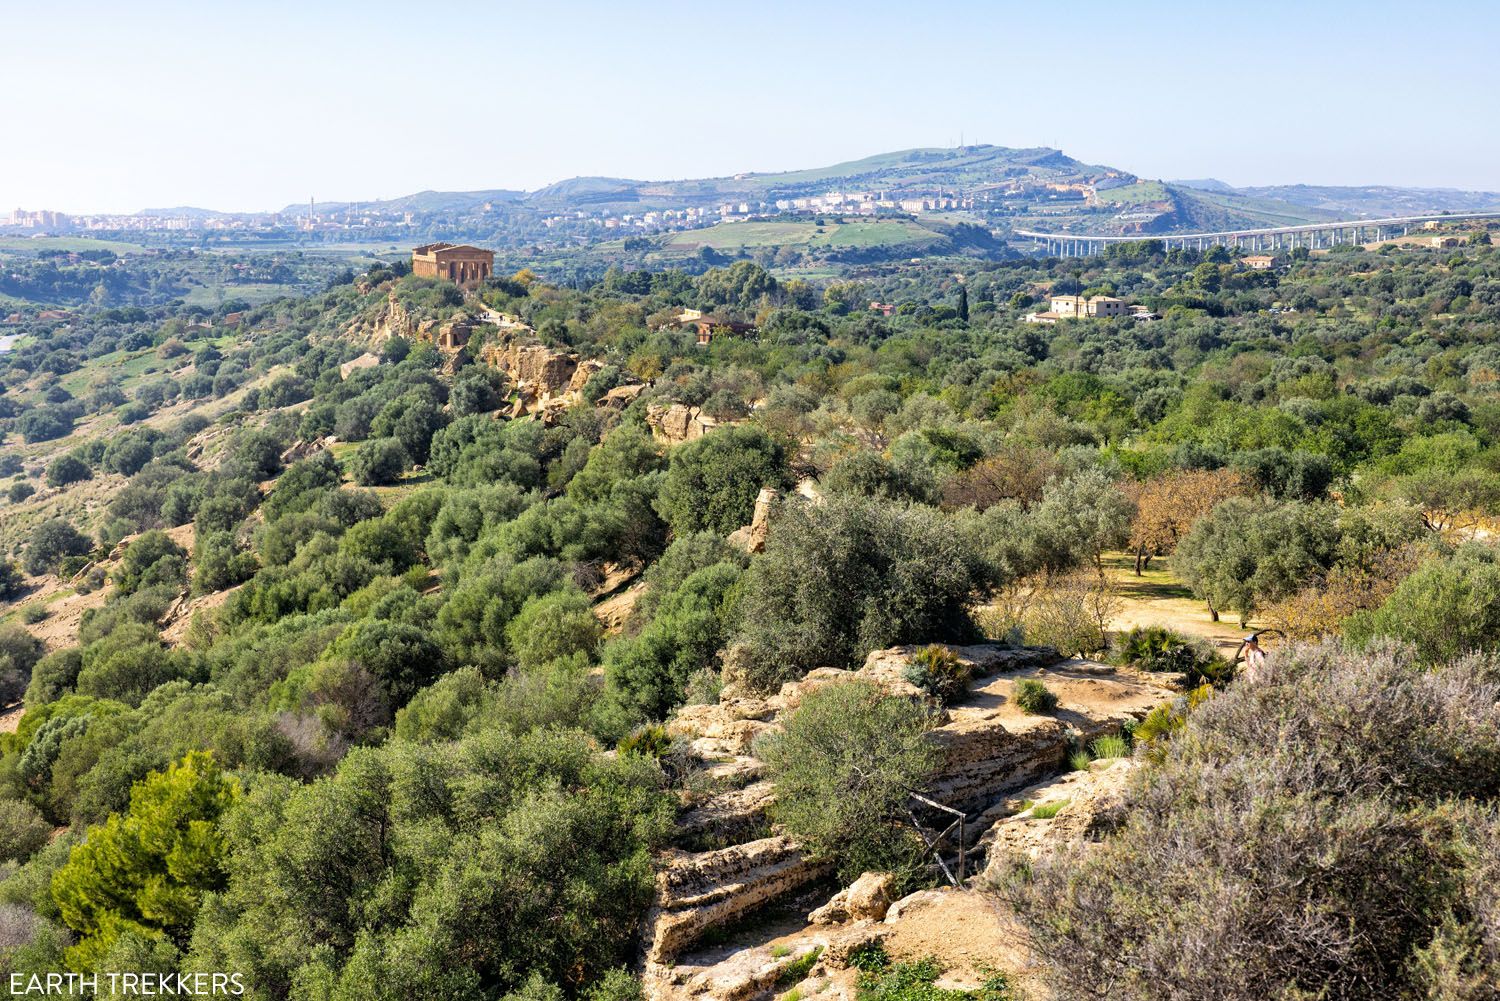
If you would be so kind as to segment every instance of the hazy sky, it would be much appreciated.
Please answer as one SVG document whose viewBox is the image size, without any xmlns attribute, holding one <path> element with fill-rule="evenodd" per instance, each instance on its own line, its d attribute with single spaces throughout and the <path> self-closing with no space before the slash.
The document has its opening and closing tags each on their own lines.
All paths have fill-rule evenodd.
<svg viewBox="0 0 1500 1001">
<path fill-rule="evenodd" d="M 1214 176 L 1232 183 L 1386 183 L 1500 190 L 1500 136 L 1494 108 L 1500 88 L 1500 3 L 1317 0 L 973 2 L 680 2 L 287 0 L 0 2 L 0 211 L 15 206 L 86 212 L 188 204 L 230 210 L 269 209 L 308 199 L 367 200 L 427 189 L 534 188 L 565 177 L 596 174 L 661 179 L 816 166 L 895 149 L 968 143 L 1057 147 L 1081 159 L 1163 179 Z"/>
</svg>

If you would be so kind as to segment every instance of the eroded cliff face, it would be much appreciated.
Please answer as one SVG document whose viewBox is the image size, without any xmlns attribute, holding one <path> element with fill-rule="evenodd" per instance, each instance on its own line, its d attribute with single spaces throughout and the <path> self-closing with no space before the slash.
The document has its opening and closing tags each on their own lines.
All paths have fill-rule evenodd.
<svg viewBox="0 0 1500 1001">
<path fill-rule="evenodd" d="M 344 329 L 344 337 L 369 350 L 371 362 L 361 360 L 344 372 L 346 379 L 353 368 L 379 361 L 376 353 L 392 336 L 436 344 L 444 354 L 450 372 L 460 349 L 469 345 L 485 326 L 490 328 L 490 336 L 478 352 L 477 360 L 501 372 L 516 392 L 508 417 L 536 416 L 548 424 L 555 423 L 567 409 L 584 402 L 583 391 L 592 377 L 606 366 L 600 359 L 582 359 L 578 353 L 544 344 L 524 322 L 478 305 L 478 316 L 468 309 L 443 320 L 419 318 L 406 308 L 391 292 L 379 307 L 351 321 Z M 634 383 L 613 387 L 594 403 L 601 410 L 623 411 L 648 388 L 644 384 Z"/>
<path fill-rule="evenodd" d="M 503 338 L 487 343 L 481 354 L 481 361 L 501 371 L 521 392 L 539 399 L 566 391 L 579 367 L 579 355 L 522 338 Z"/>
<path fill-rule="evenodd" d="M 499 370 L 515 388 L 516 398 L 511 410 L 511 417 L 536 415 L 547 424 L 555 423 L 566 410 L 584 402 L 583 391 L 593 377 L 606 366 L 598 359 L 583 359 L 576 353 L 548 346 L 525 334 L 514 335 L 502 332 L 499 338 L 486 344 L 480 355 L 480 361 Z M 642 384 L 629 384 L 613 388 L 595 402 L 596 409 L 621 411 L 631 404 L 647 387 Z"/>
<path fill-rule="evenodd" d="M 441 320 L 434 318 L 420 318 L 407 309 L 392 291 L 377 310 L 356 318 L 344 328 L 344 336 L 358 344 L 377 350 L 391 337 L 400 337 L 415 341 L 437 343 L 440 347 L 453 350 L 465 343 L 481 322 L 464 311 Z"/>
<path fill-rule="evenodd" d="M 675 445 L 702 437 L 722 423 L 703 412 L 700 407 L 677 403 L 652 402 L 647 405 L 646 419 L 656 437 L 670 445 Z"/>
<path fill-rule="evenodd" d="M 679 820 L 678 848 L 665 857 L 643 947 L 649 998 L 748 1001 L 791 986 L 777 981 L 784 957 L 824 948 L 816 968 L 827 980 L 819 989 L 838 983 L 839 957 L 855 944 L 896 933 L 922 938 L 916 924 L 956 908 L 969 916 L 989 913 L 966 902 L 969 890 L 896 902 L 882 921 L 861 893 L 851 908 L 852 890 L 834 896 L 828 887 L 829 866 L 774 829 L 770 814 L 776 793 L 754 751 L 757 737 L 780 729 L 782 720 L 812 690 L 852 677 L 868 678 L 898 696 L 926 697 L 902 676 L 917 646 L 875 651 L 858 671 L 822 668 L 770 695 L 758 696 L 729 685 L 717 703 L 683 707 L 667 726 L 709 776 L 727 788 L 694 804 Z M 1176 677 L 1144 674 L 1091 661 L 1062 658 L 1052 649 L 979 645 L 949 647 L 977 675 L 966 698 L 946 710 L 932 736 L 943 757 L 927 794 L 968 814 L 967 840 L 977 873 L 985 855 L 1087 835 L 1095 812 L 1113 800 L 1131 766 L 1127 761 L 1099 762 L 1088 772 L 1064 773 L 1070 752 L 1177 696 Z M 789 905 L 795 914 L 789 925 L 778 926 L 773 953 L 758 941 L 734 949 L 701 946 L 705 936 Z M 1056 712 L 1029 716 L 1014 705 L 1015 684 L 1026 677 L 1041 680 L 1060 698 Z M 1075 799 L 1054 817 L 1033 818 L 1019 804 L 1037 796 Z M 1061 783 L 1058 791 L 1042 792 L 1051 783 Z"/>
</svg>

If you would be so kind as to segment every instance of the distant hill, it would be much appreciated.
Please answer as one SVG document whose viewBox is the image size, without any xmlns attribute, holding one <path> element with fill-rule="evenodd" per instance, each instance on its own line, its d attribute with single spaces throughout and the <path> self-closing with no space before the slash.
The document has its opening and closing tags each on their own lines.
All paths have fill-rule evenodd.
<svg viewBox="0 0 1500 1001">
<path fill-rule="evenodd" d="M 142 209 L 139 214 L 147 216 L 188 218 L 198 220 L 202 220 L 227 217 L 234 214 L 221 211 L 188 206 L 180 206 L 167 208 L 152 208 Z"/>
<path fill-rule="evenodd" d="M 1157 220 L 1153 231 L 1164 232 L 1175 230 L 1213 231 L 1242 228 L 1264 228 L 1327 221 L 1339 218 L 1336 214 L 1318 207 L 1301 205 L 1266 195 L 1255 194 L 1223 186 L 1226 190 L 1169 185 L 1168 189 L 1174 199 L 1174 211 Z"/>
<path fill-rule="evenodd" d="M 1051 148 L 1018 149 L 983 145 L 951 148 L 919 148 L 891 152 L 819 168 L 675 181 L 643 181 L 619 178 L 583 177 L 559 182 L 529 194 L 525 203 L 540 210 L 563 210 L 580 206 L 607 208 L 632 206 L 643 209 L 713 204 L 743 200 L 766 201 L 815 195 L 842 189 L 877 190 L 898 198 L 907 191 L 926 192 L 945 189 L 972 193 L 1026 179 L 1042 182 L 1132 181 L 1134 176 L 1116 169 L 1085 164 Z"/>
<path fill-rule="evenodd" d="M 1500 193 L 1440 188 L 1407 188 L 1383 185 L 1351 186 L 1282 185 L 1235 187 L 1216 179 L 1171 181 L 1171 186 L 1207 195 L 1223 204 L 1250 206 L 1254 204 L 1284 206 L 1294 214 L 1304 212 L 1319 220 L 1389 217 L 1437 212 L 1474 212 L 1500 208 Z"/>
<path fill-rule="evenodd" d="M 1474 211 L 1500 206 L 1500 193 L 1379 186 L 1352 187 L 1272 186 L 1237 188 L 1213 177 L 1165 182 L 1144 180 L 1120 168 L 1084 163 L 1056 149 L 979 145 L 950 148 L 921 148 L 901 150 L 816 168 L 675 181 L 651 181 L 606 177 L 580 177 L 558 182 L 523 196 L 515 204 L 544 213 L 584 211 L 625 213 L 692 206 L 708 209 L 723 204 L 770 202 L 842 191 L 878 191 L 895 200 L 912 193 L 950 191 L 970 197 L 1010 197 L 1018 187 L 1027 192 L 1010 214 L 1020 216 L 1016 224 L 1055 227 L 1077 231 L 1141 233 L 1281 226 L 1353 218 L 1449 211 Z M 1074 205 L 1057 194 L 1073 191 Z"/>
<path fill-rule="evenodd" d="M 444 192 L 428 190 L 392 199 L 355 202 L 315 202 L 313 207 L 322 212 L 346 211 L 358 208 L 390 212 L 409 212 L 434 213 L 474 211 L 487 203 L 505 204 L 517 202 L 525 196 L 525 192 L 505 188 L 463 192 Z M 300 203 L 287 206 L 281 210 L 282 214 L 296 215 L 307 211 L 307 204 Z"/>
<path fill-rule="evenodd" d="M 1174 186 L 1190 188 L 1198 190 L 1219 193 L 1232 193 L 1236 190 L 1225 182 L 1212 178 L 1202 179 L 1181 179 L 1170 182 Z"/>
<path fill-rule="evenodd" d="M 1132 183 L 1111 187 L 1095 186 L 1091 210 L 1079 210 L 1070 221 L 1074 230 L 1093 232 L 1107 231 L 1144 234 L 1191 230 L 1205 231 L 1241 228 L 1257 228 L 1306 223 L 1327 217 L 1320 210 L 1270 198 L 1245 195 L 1220 182 L 1169 182 L 1137 180 Z"/>
<path fill-rule="evenodd" d="M 1166 180 L 1143 178 L 1119 167 L 1084 162 L 1054 148 L 968 145 L 895 150 L 822 166 L 675 180 L 592 176 L 570 177 L 534 190 L 421 191 L 390 199 L 314 203 L 318 221 L 302 226 L 306 204 L 288 205 L 277 222 L 251 219 L 258 232 L 296 230 L 297 242 L 333 240 L 414 245 L 439 240 L 485 244 L 503 255 L 503 267 L 527 267 L 586 278 L 608 269 L 668 266 L 703 268 L 728 260 L 751 259 L 776 268 L 833 271 L 887 261 L 949 256 L 995 259 L 1033 250 L 1034 241 L 1013 236 L 1018 231 L 1141 236 L 1265 228 L 1388 216 L 1500 210 L 1500 193 L 1375 185 L 1355 186 L 1277 185 L 1238 187 L 1213 177 Z M 213 222 L 231 214 L 183 206 L 151 214 Z"/>
<path fill-rule="evenodd" d="M 1500 208 L 1500 193 L 1471 191 L 1443 188 L 1407 188 L 1387 186 L 1335 186 L 1283 185 L 1235 189 L 1238 194 L 1268 198 L 1329 213 L 1338 218 L 1385 217 L 1437 212 L 1474 212 Z"/>
</svg>

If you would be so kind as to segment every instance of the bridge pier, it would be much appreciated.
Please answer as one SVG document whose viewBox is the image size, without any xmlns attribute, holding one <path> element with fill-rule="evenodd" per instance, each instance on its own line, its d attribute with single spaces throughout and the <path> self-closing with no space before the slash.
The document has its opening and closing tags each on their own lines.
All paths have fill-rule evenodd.
<svg viewBox="0 0 1500 1001">
<path fill-rule="evenodd" d="M 1154 237 L 1166 249 L 1188 250 L 1196 248 L 1200 253 L 1214 245 L 1259 251 L 1305 247 L 1311 250 L 1323 250 L 1349 242 L 1357 243 L 1378 242 L 1410 234 L 1411 225 L 1439 218 L 1444 221 L 1500 219 L 1500 211 L 1458 214 L 1450 216 L 1401 216 L 1378 220 L 1352 220 L 1297 226 L 1269 227 L 1255 231 L 1224 231 L 1209 233 L 1164 234 Z M 1129 237 L 1080 234 L 1058 234 L 1024 230 L 1014 234 L 1019 239 L 1033 239 L 1033 250 L 1064 257 L 1102 254 L 1111 242 L 1125 240 Z"/>
</svg>

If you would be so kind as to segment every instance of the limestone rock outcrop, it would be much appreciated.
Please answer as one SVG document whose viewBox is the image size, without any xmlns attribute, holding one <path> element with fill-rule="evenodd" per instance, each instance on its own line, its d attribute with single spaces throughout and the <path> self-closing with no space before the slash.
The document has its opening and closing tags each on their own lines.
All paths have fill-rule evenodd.
<svg viewBox="0 0 1500 1001">
<path fill-rule="evenodd" d="M 700 438 L 721 424 L 718 420 L 702 412 L 701 408 L 680 403 L 651 402 L 647 406 L 646 419 L 656 436 L 673 445 Z"/>
<path fill-rule="evenodd" d="M 414 338 L 418 329 L 418 321 L 396 297 L 393 290 L 378 309 L 372 313 L 354 318 L 343 331 L 348 339 L 377 349 L 389 339 L 395 337 Z"/>
<path fill-rule="evenodd" d="M 890 873 L 867 872 L 861 875 L 855 882 L 836 893 L 826 904 L 809 913 L 808 920 L 814 924 L 835 924 L 858 920 L 883 920 L 893 900 L 894 876 Z"/>
<path fill-rule="evenodd" d="M 801 936 L 793 942 L 767 944 L 704 956 L 705 962 L 670 965 L 648 964 L 642 978 L 645 997 L 653 1001 L 757 1001 L 793 986 L 784 982 L 788 968 L 807 959 L 814 950 L 819 950 L 818 961 L 831 953 L 846 955 L 855 944 L 868 941 L 869 937 L 824 927 L 820 934 Z M 818 1001 L 852 1001 L 852 993 L 836 987 L 818 992 Z"/>
<path fill-rule="evenodd" d="M 774 836 L 735 846 L 675 858 L 658 874 L 655 906 L 647 921 L 650 932 L 646 961 L 657 963 L 669 961 L 711 928 L 727 925 L 776 899 L 827 874 L 830 863 L 812 859 L 790 837 Z"/>
<path fill-rule="evenodd" d="M 579 355 L 553 348 L 539 342 L 516 339 L 499 341 L 486 345 L 480 356 L 483 361 L 502 372 L 523 392 L 529 392 L 538 400 L 566 391 L 579 365 Z"/>
<path fill-rule="evenodd" d="M 622 411 L 635 401 L 647 387 L 643 384 L 636 383 L 614 387 L 608 391 L 596 401 L 596 407 L 602 409 Z"/>
<path fill-rule="evenodd" d="M 989 825 L 978 843 L 986 858 L 985 880 L 993 879 L 1017 855 L 1033 859 L 1060 847 L 1097 842 L 1102 832 L 1123 807 L 1125 793 L 1138 765 L 1133 758 L 1095 760 L 1087 769 L 1072 772 L 1032 785 L 996 804 L 980 821 Z M 1036 815 L 1039 807 L 1056 808 L 1043 810 L 1041 816 Z"/>
<path fill-rule="evenodd" d="M 750 524 L 734 531 L 726 538 L 729 543 L 751 554 L 763 552 L 769 535 L 772 510 L 780 495 L 778 490 L 768 487 L 763 487 L 757 496 Z"/>
<path fill-rule="evenodd" d="M 1179 694 L 1159 678 L 1086 660 L 1066 660 L 1047 667 L 1033 667 L 977 679 L 967 699 L 949 709 L 949 720 L 932 733 L 942 755 L 942 764 L 929 792 L 932 799 L 971 813 L 983 811 L 1003 795 L 1064 769 L 1071 750 L 1105 735 L 1118 733 L 1127 721 L 1141 719 L 1153 708 Z M 1056 711 L 1038 716 L 1024 713 L 1013 702 L 1015 683 L 1024 677 L 1039 680 L 1059 697 Z"/>
<path fill-rule="evenodd" d="M 310 441 L 299 439 L 295 441 L 285 450 L 280 454 L 280 461 L 283 466 L 288 466 L 316 454 L 338 441 L 332 435 L 314 439 Z"/>
<path fill-rule="evenodd" d="M 676 833 L 676 842 L 683 847 L 704 849 L 754 840 L 769 830 L 768 810 L 775 798 L 774 784 L 768 780 L 759 780 L 740 788 L 719 793 L 710 797 L 679 816 Z"/>
<path fill-rule="evenodd" d="M 340 378 L 346 380 L 355 372 L 363 369 L 377 367 L 380 363 L 379 355 L 372 352 L 367 352 L 357 357 L 340 365 Z"/>
<path fill-rule="evenodd" d="M 597 359 L 585 359 L 578 363 L 565 389 L 568 393 L 581 394 L 592 377 L 605 367 L 605 363 Z"/>
<path fill-rule="evenodd" d="M 591 360 L 583 360 L 575 353 L 551 347 L 524 335 L 509 337 L 503 336 L 500 340 L 486 344 L 480 356 L 482 362 L 502 372 L 515 388 L 516 399 L 509 414 L 513 418 L 534 414 L 547 426 L 555 425 L 567 410 L 582 401 L 582 388 L 603 363 Z"/>
<path fill-rule="evenodd" d="M 434 317 L 421 317 L 409 311 L 392 290 L 378 309 L 355 318 L 344 329 L 344 336 L 353 341 L 377 349 L 393 336 L 412 340 L 434 343 L 446 351 L 455 351 L 464 345 L 480 321 L 468 312 L 460 311 L 440 320 Z"/>
<path fill-rule="evenodd" d="M 724 963 L 695 959 L 681 969 L 671 968 L 714 928 L 722 929 L 772 903 L 808 889 L 829 873 L 829 864 L 810 860 L 790 838 L 769 833 L 776 791 L 755 755 L 757 739 L 775 732 L 811 691 L 852 678 L 866 678 L 905 698 L 929 698 L 903 675 L 920 645 L 873 651 L 858 671 L 822 667 L 768 695 L 749 692 L 742 683 L 727 684 L 717 703 L 682 707 L 666 725 L 673 738 L 695 758 L 721 791 L 689 807 L 680 818 L 678 846 L 661 874 L 646 952 L 651 997 L 752 997 L 762 990 L 763 957 L 745 956 Z M 983 644 L 948 647 L 975 674 L 968 696 L 942 710 L 932 734 L 941 762 L 927 794 L 969 815 L 965 838 L 976 858 L 985 848 L 1024 833 L 1021 826 L 976 845 L 984 831 L 1016 813 L 1017 791 L 1059 774 L 1072 750 L 1120 727 L 1178 694 L 1165 679 L 1086 660 L 1065 660 L 1053 649 Z M 871 873 L 812 911 L 808 935 L 821 936 L 880 920 L 890 902 L 889 883 Z M 1023 677 L 1041 680 L 1060 698 L 1055 712 L 1027 715 L 1014 704 L 1014 686 Z M 1070 805 L 1051 820 L 1061 833 L 1085 812 Z M 744 837 L 757 840 L 722 847 Z"/>
</svg>

